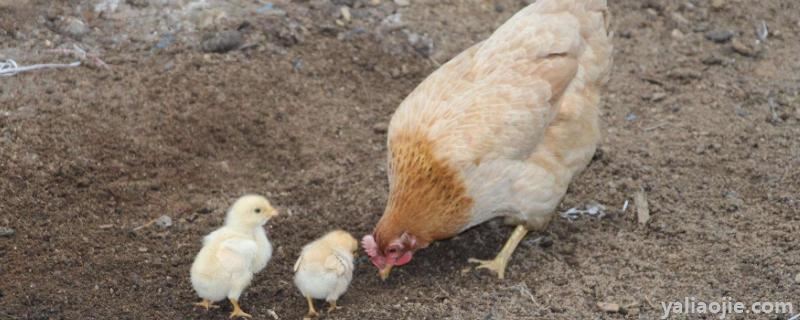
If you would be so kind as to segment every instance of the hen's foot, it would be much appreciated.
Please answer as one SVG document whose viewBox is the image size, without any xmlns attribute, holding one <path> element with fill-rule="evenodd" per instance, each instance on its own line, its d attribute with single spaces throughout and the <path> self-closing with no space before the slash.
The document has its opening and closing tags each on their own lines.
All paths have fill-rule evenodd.
<svg viewBox="0 0 800 320">
<path fill-rule="evenodd" d="M 512 233 L 502 249 L 498 254 L 494 260 L 482 260 L 471 258 L 467 261 L 471 263 L 477 263 L 478 265 L 475 269 L 487 269 L 496 273 L 499 279 L 504 279 L 505 269 L 513 253 L 520 241 L 524 238 L 528 231 L 526 227 L 518 225 Z"/>
<path fill-rule="evenodd" d="M 505 271 L 508 261 L 498 256 L 492 260 L 482 260 L 473 258 L 469 258 L 467 262 L 479 264 L 474 268 L 479 269 L 485 269 L 489 270 L 493 272 L 497 275 L 499 279 L 504 279 L 504 275 Z"/>
</svg>

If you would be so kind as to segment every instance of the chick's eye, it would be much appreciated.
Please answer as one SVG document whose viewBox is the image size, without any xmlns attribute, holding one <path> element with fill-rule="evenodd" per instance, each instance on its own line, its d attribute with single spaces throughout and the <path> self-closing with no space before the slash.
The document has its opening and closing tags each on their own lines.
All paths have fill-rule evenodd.
<svg viewBox="0 0 800 320">
<path fill-rule="evenodd" d="M 257 208 L 254 210 L 256 214 L 261 213 L 261 209 L 259 208 Z"/>
</svg>

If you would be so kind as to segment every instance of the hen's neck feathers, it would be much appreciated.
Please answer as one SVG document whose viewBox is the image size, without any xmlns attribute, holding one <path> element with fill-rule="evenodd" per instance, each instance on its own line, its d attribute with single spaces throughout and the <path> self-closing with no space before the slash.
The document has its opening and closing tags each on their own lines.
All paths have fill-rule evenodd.
<svg viewBox="0 0 800 320">
<path fill-rule="evenodd" d="M 390 150 L 389 168 L 390 192 L 386 210 L 376 229 L 377 241 L 382 249 L 405 232 L 416 237 L 419 243 L 424 246 L 435 240 L 451 237 L 456 234 L 468 223 L 470 210 L 474 202 L 469 196 L 463 180 L 459 173 L 444 160 L 435 158 L 433 142 L 426 138 L 422 132 L 404 132 L 392 137 L 389 144 Z"/>
</svg>

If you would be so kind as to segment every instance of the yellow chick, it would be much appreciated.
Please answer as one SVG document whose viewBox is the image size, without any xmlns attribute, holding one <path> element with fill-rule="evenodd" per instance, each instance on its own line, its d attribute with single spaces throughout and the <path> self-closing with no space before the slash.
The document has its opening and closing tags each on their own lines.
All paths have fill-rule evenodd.
<svg viewBox="0 0 800 320">
<path fill-rule="evenodd" d="M 207 309 L 218 307 L 212 303 L 228 297 L 234 309 L 229 317 L 252 317 L 240 308 L 238 300 L 242 292 L 250 283 L 255 273 L 261 271 L 270 259 L 272 254 L 272 246 L 267 237 L 263 227 L 269 219 L 278 214 L 266 198 L 256 195 L 246 195 L 236 201 L 227 213 L 224 225 L 208 235 L 203 240 L 203 247 L 197 255 L 191 268 L 191 281 L 194 289 L 203 301 L 195 304 Z"/>
<path fill-rule="evenodd" d="M 345 293 L 352 279 L 354 267 L 353 261 L 355 252 L 358 248 L 358 241 L 348 233 L 341 230 L 336 230 L 328 233 L 319 239 L 308 244 L 302 250 L 300 256 L 294 266 L 295 277 L 294 282 L 308 302 L 309 309 L 307 317 L 314 317 L 318 315 L 314 307 L 313 299 L 325 299 L 330 305 L 328 312 L 335 310 L 338 298 Z"/>
</svg>

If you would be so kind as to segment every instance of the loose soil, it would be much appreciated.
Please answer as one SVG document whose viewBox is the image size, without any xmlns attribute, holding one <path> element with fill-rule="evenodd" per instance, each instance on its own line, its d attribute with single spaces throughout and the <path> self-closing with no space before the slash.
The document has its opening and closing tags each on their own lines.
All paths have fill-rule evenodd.
<svg viewBox="0 0 800 320">
<path fill-rule="evenodd" d="M 243 308 L 259 319 L 300 319 L 307 305 L 293 285 L 291 268 L 301 247 L 331 228 L 344 228 L 359 237 L 371 231 L 386 201 L 385 126 L 398 103 L 439 64 L 483 38 L 524 5 L 525 1 L 412 1 L 408 7 L 389 1 L 275 1 L 272 5 L 244 0 L 222 2 L 151 0 L 0 1 L 0 57 L 24 64 L 74 60 L 44 50 L 79 45 L 111 66 L 34 71 L 0 79 L 0 227 L 14 228 L 15 234 L 0 238 L 0 319 L 226 319 L 231 306 L 209 312 L 191 307 L 197 299 L 188 279 L 189 269 L 202 237 L 221 224 L 226 207 L 244 193 L 265 194 L 284 214 L 267 226 L 276 253 L 241 299 Z M 661 316 L 661 304 L 694 296 L 699 301 L 787 301 L 800 313 L 800 240 L 800 9 L 794 0 L 660 1 L 613 0 L 615 65 L 604 104 L 605 139 L 591 166 L 575 180 L 558 212 L 596 202 L 606 206 L 604 218 L 556 219 L 545 233 L 530 235 L 516 251 L 504 280 L 468 268 L 467 257 L 493 258 L 512 229 L 493 221 L 419 252 L 411 264 L 398 269 L 383 283 L 367 260 L 360 256 L 352 287 L 339 303 L 344 307 L 324 319 L 655 319 Z M 222 53 L 204 52 L 203 41 L 223 30 L 238 30 L 242 38 L 237 49 Z M 645 225 L 638 222 L 632 195 L 645 191 L 652 217 Z M 735 44 L 707 40 L 708 31 L 733 31 Z M 173 219 L 171 227 L 142 226 L 164 214 Z M 770 36 L 756 45 L 756 24 L 767 24 Z M 596 303 L 619 303 L 621 312 L 605 313 Z M 674 318 L 711 319 L 716 315 L 681 315 Z M 349 6 L 351 22 L 341 13 L 340 6 Z M 789 315 L 768 315 L 763 319 L 787 319 Z"/>
</svg>

